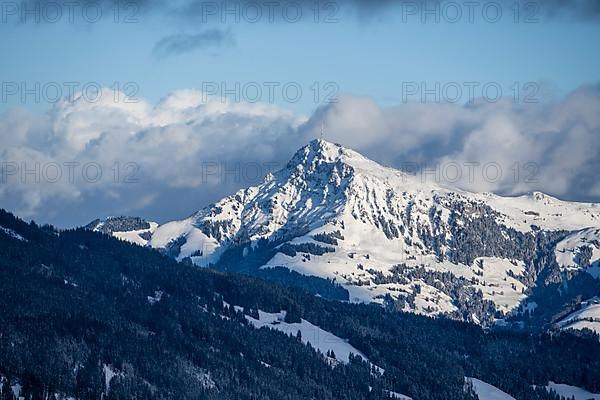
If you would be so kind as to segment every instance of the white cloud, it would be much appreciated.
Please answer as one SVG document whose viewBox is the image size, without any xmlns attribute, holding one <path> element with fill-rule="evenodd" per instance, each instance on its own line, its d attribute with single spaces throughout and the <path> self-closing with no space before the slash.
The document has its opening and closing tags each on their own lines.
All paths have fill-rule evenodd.
<svg viewBox="0 0 600 400">
<path fill-rule="evenodd" d="M 322 120 L 327 127 L 326 138 L 357 150 L 378 161 L 400 168 L 405 162 L 434 163 L 497 162 L 503 169 L 503 177 L 497 182 L 485 182 L 480 173 L 472 183 L 464 173 L 459 185 L 467 189 L 512 193 L 528 190 L 538 190 L 573 199 L 598 199 L 600 160 L 600 88 L 583 87 L 557 103 L 544 105 L 516 105 L 506 101 L 495 104 L 482 103 L 467 105 L 411 103 L 389 108 L 379 107 L 371 98 L 343 96 L 338 103 L 318 109 L 308 120 L 269 104 L 224 103 L 218 98 L 206 99 L 200 91 L 184 90 L 173 93 L 154 106 L 142 100 L 136 103 L 115 102 L 112 91 L 105 90 L 97 103 L 86 102 L 83 98 L 55 105 L 46 115 L 36 115 L 23 110 L 13 110 L 0 116 L 1 162 L 9 162 L 46 165 L 53 162 L 63 165 L 63 177 L 57 183 L 22 181 L 18 172 L 0 185 L 0 205 L 23 216 L 64 225 L 83 223 L 95 217 L 117 214 L 133 214 L 162 220 L 181 217 L 239 188 L 258 183 L 257 173 L 262 176 L 274 165 L 282 167 L 296 149 L 319 134 Z M 96 183 L 82 177 L 82 167 L 91 161 L 101 166 L 103 175 Z M 523 182 L 529 171 L 524 168 L 529 161 L 538 167 L 537 182 Z M 69 171 L 62 163 L 73 161 L 80 163 L 71 182 L 66 175 Z M 517 182 L 509 168 L 518 162 L 522 171 Z M 212 172 L 223 167 L 230 172 L 223 177 Z M 123 183 L 130 174 L 139 182 Z"/>
<path fill-rule="evenodd" d="M 16 109 L 0 116 L 2 145 L 0 152 L 4 167 L 14 173 L 6 176 L 0 188 L 1 205 L 21 215 L 61 224 L 82 223 L 93 217 L 116 213 L 138 213 L 165 218 L 165 201 L 182 201 L 182 190 L 189 192 L 185 209 L 174 209 L 170 217 L 180 215 L 244 184 L 241 177 L 232 176 L 211 196 L 203 187 L 213 176 L 203 172 L 209 163 L 231 169 L 239 168 L 236 163 L 259 162 L 277 160 L 289 156 L 283 143 L 289 143 L 303 119 L 268 104 L 223 103 L 218 99 L 204 99 L 202 93 L 194 91 L 177 91 L 154 106 L 143 101 L 126 103 L 121 93 L 120 102 L 114 102 L 114 92 L 105 90 L 97 103 L 91 103 L 81 97 L 54 106 L 46 115 L 40 116 Z M 62 178 L 50 183 L 43 173 L 52 171 L 43 169 L 51 162 L 61 166 Z M 24 181 L 21 175 L 24 168 L 33 169 L 37 166 L 39 183 L 33 174 Z M 71 166 L 74 178 L 68 178 L 69 166 L 64 163 L 79 163 Z M 102 177 L 96 180 L 97 166 L 102 170 Z M 87 175 L 83 175 L 85 165 L 91 165 Z"/>
<path fill-rule="evenodd" d="M 437 103 L 410 103 L 387 109 L 376 108 L 369 101 L 341 101 L 321 114 L 332 132 L 331 137 L 341 143 L 352 143 L 356 149 L 375 159 L 400 168 L 407 163 L 415 163 L 432 170 L 439 161 L 439 171 L 454 161 L 462 166 L 462 179 L 457 183 L 463 188 L 475 191 L 494 191 L 507 194 L 533 190 L 539 190 L 570 199 L 599 200 L 592 188 L 600 181 L 597 174 L 600 169 L 600 87 L 581 87 L 563 100 L 550 104 L 515 104 L 507 100 L 495 104 L 482 102 L 465 106 Z M 489 163 L 496 163 L 502 168 L 502 179 L 484 179 L 483 167 Z M 474 181 L 470 182 L 466 163 L 480 163 L 474 172 Z M 489 178 L 495 177 L 491 168 Z"/>
</svg>

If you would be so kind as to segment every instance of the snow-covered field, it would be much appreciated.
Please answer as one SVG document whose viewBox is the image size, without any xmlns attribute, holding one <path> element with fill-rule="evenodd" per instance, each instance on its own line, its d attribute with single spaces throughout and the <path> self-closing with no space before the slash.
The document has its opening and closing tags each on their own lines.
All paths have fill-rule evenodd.
<svg viewBox="0 0 600 400">
<path fill-rule="evenodd" d="M 140 236 L 141 234 L 148 233 L 153 233 L 159 225 L 155 222 L 149 222 L 150 228 L 147 229 L 135 230 L 124 232 L 113 232 L 113 236 L 118 238 L 141 246 L 145 246 L 149 241 Z"/>
<path fill-rule="evenodd" d="M 584 246 L 591 248 L 592 252 L 589 262 L 590 266 L 586 268 L 587 272 L 600 279 L 600 228 L 586 228 L 578 231 L 570 235 L 562 241 L 557 244 L 555 252 L 557 263 L 566 270 L 576 270 L 582 268 L 578 259 L 581 247 Z"/>
<path fill-rule="evenodd" d="M 557 323 L 564 330 L 573 329 L 579 330 L 585 328 L 595 331 L 596 333 L 600 334 L 600 297 L 595 297 L 581 303 L 581 309 L 570 314 Z"/>
<path fill-rule="evenodd" d="M 282 311 L 278 313 L 269 313 L 259 310 L 259 320 L 247 315 L 245 317 L 255 328 L 259 329 L 264 327 L 282 332 L 289 336 L 295 336 L 300 332 L 302 342 L 310 345 L 324 355 L 327 355 L 331 350 L 335 354 L 335 359 L 328 357 L 328 360 L 333 366 L 338 362 L 349 363 L 350 353 L 359 356 L 369 363 L 376 373 L 382 375 L 386 371 L 374 364 L 370 363 L 369 359 L 360 351 L 354 347 L 345 340 L 303 319 L 298 323 L 288 323 L 284 322 L 286 312 Z M 410 397 L 393 391 L 386 391 L 390 398 L 404 400 L 412 400 Z M 236 306 L 237 311 L 242 309 Z"/>
<path fill-rule="evenodd" d="M 531 224 L 546 230 L 576 230 L 591 226 L 600 227 L 600 205 L 593 203 L 583 203 L 563 201 L 540 192 L 533 193 L 517 197 L 504 197 L 486 193 L 472 195 L 483 200 L 495 209 L 503 214 L 501 222 L 508 226 L 524 232 L 531 230 Z"/>
<path fill-rule="evenodd" d="M 519 306 L 519 305 L 526 297 L 524 293 L 525 285 L 516 278 L 524 274 L 525 267 L 522 261 L 513 261 L 506 259 L 495 257 L 477 257 L 470 269 L 462 265 L 447 263 L 441 263 L 437 266 L 438 270 L 452 272 L 454 275 L 463 277 L 476 282 L 473 286 L 482 291 L 484 299 L 493 301 L 497 309 L 505 313 L 509 313 Z"/>
<path fill-rule="evenodd" d="M 385 391 L 386 394 L 389 395 L 390 399 L 405 400 L 412 400 L 412 398 L 402 394 L 396 392 L 390 391 Z"/>
<path fill-rule="evenodd" d="M 366 356 L 343 339 L 336 336 L 307 321 L 302 319 L 300 323 L 288 323 L 284 322 L 286 312 L 274 313 L 268 313 L 259 310 L 259 319 L 255 319 L 249 316 L 245 316 L 251 324 L 258 329 L 264 327 L 280 331 L 290 336 L 296 336 L 300 331 L 303 343 L 307 343 L 325 355 L 330 351 L 334 352 L 337 360 L 348 364 L 350 354 L 359 355 L 364 359 L 368 360 Z"/>
<path fill-rule="evenodd" d="M 497 388 L 485 382 L 475 378 L 469 377 L 465 377 L 465 381 L 472 384 L 474 390 L 480 400 L 516 400 L 511 396 Z"/>
<path fill-rule="evenodd" d="M 549 390 L 553 390 L 559 395 L 567 399 L 571 399 L 573 396 L 577 400 L 600 400 L 600 394 L 595 394 L 578 387 L 564 384 L 559 384 L 551 382 L 545 387 Z"/>
</svg>

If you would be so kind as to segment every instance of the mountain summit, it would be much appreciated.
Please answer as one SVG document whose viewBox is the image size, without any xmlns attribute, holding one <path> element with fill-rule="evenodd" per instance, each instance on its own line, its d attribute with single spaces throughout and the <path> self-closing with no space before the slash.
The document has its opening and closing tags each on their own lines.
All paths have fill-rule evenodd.
<svg viewBox="0 0 600 400">
<path fill-rule="evenodd" d="M 503 323 L 508 319 L 531 314 L 542 301 L 538 299 L 551 285 L 575 279 L 587 288 L 597 286 L 600 273 L 600 207 L 596 204 L 565 202 L 540 193 L 518 197 L 503 197 L 487 193 L 479 194 L 422 181 L 418 177 L 378 164 L 356 152 L 323 140 L 314 140 L 297 151 L 284 168 L 266 177 L 260 185 L 244 189 L 198 211 L 188 218 L 161 225 L 152 232 L 148 245 L 164 251 L 177 259 L 203 266 L 215 266 L 234 270 L 241 264 L 246 272 L 265 275 L 283 268 L 303 276 L 323 278 L 340 285 L 349 292 L 349 300 L 355 302 L 378 302 L 397 309 L 430 315 L 447 315 L 484 324 Z"/>
</svg>

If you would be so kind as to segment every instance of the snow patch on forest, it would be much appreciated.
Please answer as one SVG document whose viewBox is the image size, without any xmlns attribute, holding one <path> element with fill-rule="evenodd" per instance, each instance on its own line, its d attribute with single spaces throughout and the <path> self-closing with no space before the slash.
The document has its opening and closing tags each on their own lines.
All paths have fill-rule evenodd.
<svg viewBox="0 0 600 400">
<path fill-rule="evenodd" d="M 105 364 L 103 366 L 103 370 L 105 381 L 105 393 L 107 396 L 110 390 L 110 385 L 113 378 L 120 375 L 120 373 L 115 371 L 111 365 Z"/>
<path fill-rule="evenodd" d="M 572 329 L 579 330 L 586 328 L 596 332 L 596 333 L 600 334 L 600 297 L 595 297 L 581 303 L 581 309 L 577 310 L 561 320 L 557 324 L 564 330 Z"/>
<path fill-rule="evenodd" d="M 581 269 L 585 270 L 596 278 L 600 278 L 600 228 L 586 228 L 573 233 L 557 244 L 555 251 L 555 255 L 558 265 L 566 270 L 577 270 Z M 582 248 L 588 247 L 591 251 L 588 257 L 582 257 Z"/>
<path fill-rule="evenodd" d="M 392 399 L 407 400 L 412 400 L 412 398 L 402 394 L 392 391 L 387 391 L 386 389 L 385 393 Z"/>
<path fill-rule="evenodd" d="M 333 351 L 337 360 L 348 364 L 350 354 L 358 355 L 368 362 L 368 358 L 361 352 L 349 344 L 347 340 L 340 338 L 329 332 L 324 330 L 308 321 L 301 319 L 301 323 L 284 323 L 286 312 L 282 311 L 278 313 L 269 313 L 258 310 L 259 320 L 246 315 L 246 319 L 257 329 L 264 327 L 280 331 L 290 336 L 296 336 L 300 331 L 303 343 L 308 344 L 325 355 L 329 352 Z M 379 367 L 378 371 L 383 372 Z"/>
<path fill-rule="evenodd" d="M 469 272 L 474 272 L 476 276 L 470 276 L 470 279 L 475 278 L 477 282 L 474 286 L 482 291 L 484 299 L 493 301 L 498 310 L 506 314 L 518 307 L 522 300 L 526 298 L 524 291 L 527 287 L 517 278 L 525 274 L 525 267 L 523 262 L 494 257 L 478 257 L 475 261 Z"/>
<path fill-rule="evenodd" d="M 156 290 L 154 294 L 154 296 L 147 296 L 147 301 L 152 305 L 160 301 L 162 298 L 164 292 L 160 290 Z"/>
<path fill-rule="evenodd" d="M 473 282 L 472 286 L 482 292 L 484 300 L 489 300 L 493 302 L 498 310 L 506 314 L 513 312 L 521 303 L 527 297 L 524 293 L 526 287 L 518 278 L 525 274 L 525 264 L 521 261 L 495 257 L 478 257 L 474 261 L 471 267 L 466 269 L 464 265 L 453 264 L 448 262 L 441 263 L 434 268 L 440 271 L 452 272 L 455 276 L 464 278 L 469 281 Z"/>
<path fill-rule="evenodd" d="M 25 238 L 13 230 L 11 229 L 0 226 L 0 231 L 15 239 L 23 241 L 27 241 Z"/>
<path fill-rule="evenodd" d="M 565 384 L 561 384 L 550 382 L 546 387 L 547 391 L 553 390 L 560 396 L 568 399 L 575 398 L 575 400 L 600 400 L 600 394 L 595 394 L 578 387 Z"/>
<path fill-rule="evenodd" d="M 465 382 L 470 383 L 472 386 L 479 399 L 480 400 L 516 400 L 516 399 L 492 385 L 478 379 L 470 377 L 465 377 Z"/>
<path fill-rule="evenodd" d="M 158 226 L 157 222 L 149 222 L 150 228 L 146 229 L 136 230 L 121 232 L 113 232 L 112 235 L 117 238 L 122 240 L 142 246 L 146 246 L 149 241 L 141 236 L 146 233 L 150 233 L 151 234 L 155 231 Z"/>
</svg>

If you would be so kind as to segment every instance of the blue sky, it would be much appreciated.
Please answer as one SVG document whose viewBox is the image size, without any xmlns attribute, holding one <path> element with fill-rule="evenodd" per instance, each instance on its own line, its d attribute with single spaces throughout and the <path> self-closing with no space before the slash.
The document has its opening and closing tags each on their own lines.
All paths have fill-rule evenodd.
<svg viewBox="0 0 600 400">
<path fill-rule="evenodd" d="M 474 13 L 475 23 L 468 23 L 466 14 L 455 24 L 443 20 L 436 24 L 430 16 L 425 24 L 420 21 L 420 14 L 405 16 L 407 22 L 402 22 L 402 9 L 391 7 L 373 15 L 365 16 L 343 3 L 337 15 L 338 23 L 313 23 L 312 11 L 303 5 L 303 18 L 297 23 L 280 22 L 269 23 L 265 15 L 258 23 L 231 23 L 233 16 L 224 24 L 209 15 L 205 24 L 200 16 L 185 18 L 162 11 L 140 12 L 135 15 L 139 23 L 114 23 L 108 6 L 104 6 L 105 18 L 96 24 L 87 23 L 75 12 L 76 23 L 69 23 L 64 16 L 58 23 L 36 23 L 30 19 L 24 24 L 16 23 L 17 17 L 8 14 L 6 23 L 0 24 L 0 51 L 3 55 L 0 64 L 3 82 L 25 82 L 30 88 L 36 83 L 60 82 L 98 83 L 105 86 L 135 82 L 140 89 L 136 96 L 155 102 L 175 90 L 186 88 L 202 89 L 203 82 L 224 82 L 231 88 L 237 81 L 243 85 L 249 82 L 298 82 L 304 94 L 296 104 L 286 101 L 279 90 L 275 92 L 274 103 L 308 115 L 322 100 L 315 102 L 309 87 L 316 81 L 322 86 L 333 81 L 342 93 L 370 96 L 383 106 L 402 102 L 402 82 L 490 82 L 498 82 L 506 93 L 513 82 L 537 82 L 543 89 L 539 100 L 549 100 L 567 93 L 582 84 L 596 82 L 600 77 L 600 51 L 597 39 L 600 35 L 600 26 L 595 19 L 550 18 L 540 10 L 536 15 L 538 23 L 514 23 L 512 11 L 502 5 L 503 15 L 498 23 L 487 23 L 479 13 Z M 176 34 L 195 35 L 210 29 L 226 31 L 230 40 L 224 44 L 194 49 L 184 53 L 158 58 L 152 50 L 161 38 Z M 3 111 L 18 104 L 43 110 L 48 104 L 36 104 L 32 97 L 24 105 L 18 96 L 10 96 L 0 106 Z"/>
</svg>

